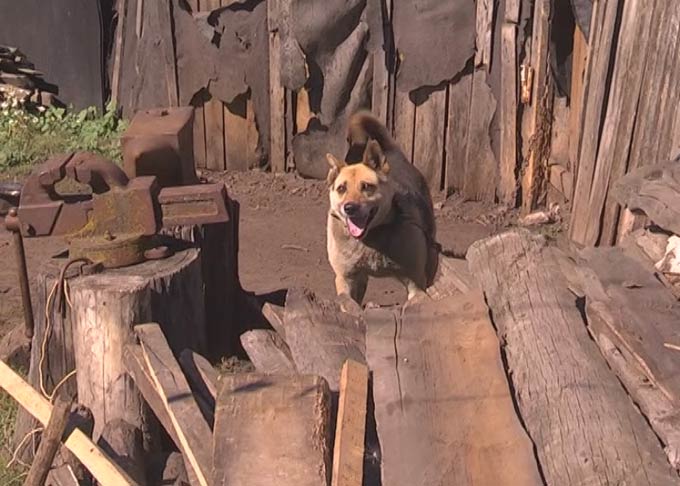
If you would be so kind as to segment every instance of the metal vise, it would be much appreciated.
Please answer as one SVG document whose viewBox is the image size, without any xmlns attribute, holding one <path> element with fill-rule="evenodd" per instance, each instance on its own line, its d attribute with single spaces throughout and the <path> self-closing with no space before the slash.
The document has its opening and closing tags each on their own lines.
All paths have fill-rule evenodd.
<svg viewBox="0 0 680 486">
<path fill-rule="evenodd" d="M 86 257 L 107 267 L 118 267 L 143 261 L 145 251 L 149 250 L 151 237 L 163 227 L 229 222 L 225 184 L 201 184 L 161 188 L 155 176 L 141 176 L 130 179 L 117 165 L 95 154 L 80 152 L 51 158 L 34 171 L 23 186 L 18 213 L 21 234 L 26 237 L 65 235 L 69 241 L 72 257 Z M 69 178 L 88 189 L 74 194 L 60 194 L 58 185 Z"/>
</svg>

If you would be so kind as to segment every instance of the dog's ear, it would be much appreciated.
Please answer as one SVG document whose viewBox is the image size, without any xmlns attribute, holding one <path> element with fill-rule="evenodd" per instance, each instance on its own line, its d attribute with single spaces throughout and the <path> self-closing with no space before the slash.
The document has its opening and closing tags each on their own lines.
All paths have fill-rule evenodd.
<svg viewBox="0 0 680 486">
<path fill-rule="evenodd" d="M 334 156 L 332 154 L 328 153 L 326 157 L 330 166 L 326 181 L 329 186 L 333 184 L 334 181 L 338 175 L 341 169 L 346 165 L 345 162 L 338 159 Z"/>
<path fill-rule="evenodd" d="M 368 143 L 364 152 L 363 163 L 377 172 L 388 173 L 390 168 L 387 162 L 383 151 L 378 142 L 374 140 L 368 141 Z"/>
</svg>

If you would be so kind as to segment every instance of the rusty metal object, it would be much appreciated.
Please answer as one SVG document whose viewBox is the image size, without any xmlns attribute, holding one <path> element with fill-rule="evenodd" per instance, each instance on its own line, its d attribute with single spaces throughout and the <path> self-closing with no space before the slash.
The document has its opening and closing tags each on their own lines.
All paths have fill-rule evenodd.
<svg viewBox="0 0 680 486">
<path fill-rule="evenodd" d="M 227 192 L 224 184 L 214 183 L 189 186 L 166 188 L 161 191 L 158 199 L 160 204 L 162 219 L 162 227 L 166 227 L 196 224 L 199 220 L 201 224 L 207 224 L 229 222 L 229 214 L 227 206 Z"/>
<path fill-rule="evenodd" d="M 156 176 L 160 187 L 166 187 L 195 184 L 199 182 L 195 171 L 193 151 L 193 120 L 194 110 L 190 107 L 155 109 L 138 112 L 121 138 L 125 171 L 130 178 L 142 176 Z"/>
<path fill-rule="evenodd" d="M 144 257 L 149 260 L 158 260 L 162 259 L 167 258 L 173 255 L 175 253 L 167 246 L 158 246 L 148 250 L 144 252 Z"/>
<path fill-rule="evenodd" d="M 15 251 L 15 259 L 17 263 L 17 267 L 22 301 L 26 338 L 32 339 L 34 332 L 34 319 L 30 293 L 30 287 L 26 260 L 22 234 L 20 230 L 21 226 L 18 218 L 16 208 L 11 208 L 5 219 L 5 225 L 7 230 L 13 233 L 13 244 Z"/>
<path fill-rule="evenodd" d="M 78 238 L 75 238 L 71 241 L 69 249 L 70 257 L 76 259 L 81 258 L 86 259 L 96 264 L 100 264 L 105 268 L 119 268 L 143 262 L 146 259 L 144 254 L 148 244 L 148 238 L 140 234 L 123 234 L 113 235 L 109 234 Z"/>
<path fill-rule="evenodd" d="M 21 185 L 16 183 L 0 183 L 0 216 L 5 216 L 12 207 L 17 207 L 19 203 L 21 189 Z"/>
</svg>

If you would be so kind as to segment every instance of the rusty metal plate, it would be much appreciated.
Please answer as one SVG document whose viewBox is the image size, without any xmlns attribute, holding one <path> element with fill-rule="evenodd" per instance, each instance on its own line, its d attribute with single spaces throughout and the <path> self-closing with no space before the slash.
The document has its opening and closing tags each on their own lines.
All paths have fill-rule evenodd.
<svg viewBox="0 0 680 486">
<path fill-rule="evenodd" d="M 105 268 L 118 268 L 136 264 L 145 261 L 144 253 L 148 245 L 148 238 L 140 234 L 120 234 L 118 235 L 100 235 L 91 237 L 75 238 L 70 241 L 69 248 L 69 256 L 72 258 L 87 258 L 95 264 L 100 264 Z"/>
<path fill-rule="evenodd" d="M 162 218 L 162 226 L 166 228 L 176 226 L 199 224 L 210 224 L 228 222 L 230 218 L 227 206 L 228 197 L 225 185 L 220 183 L 202 184 L 189 186 L 165 188 L 160 191 L 159 200 Z"/>
</svg>

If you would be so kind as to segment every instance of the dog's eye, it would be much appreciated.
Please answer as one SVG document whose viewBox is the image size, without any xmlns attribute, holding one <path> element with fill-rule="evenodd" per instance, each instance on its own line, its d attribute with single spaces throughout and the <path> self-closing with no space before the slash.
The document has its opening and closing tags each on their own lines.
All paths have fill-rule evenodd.
<svg viewBox="0 0 680 486">
<path fill-rule="evenodd" d="M 341 184 L 336 188 L 337 193 L 342 195 L 343 194 L 346 192 L 347 188 L 345 183 Z"/>
<path fill-rule="evenodd" d="M 368 183 L 366 182 L 362 182 L 361 187 L 362 192 L 368 193 L 369 194 L 373 194 L 376 190 L 377 188 L 375 184 Z"/>
</svg>

